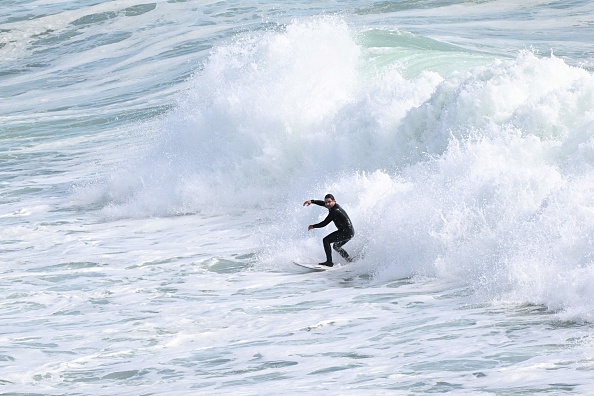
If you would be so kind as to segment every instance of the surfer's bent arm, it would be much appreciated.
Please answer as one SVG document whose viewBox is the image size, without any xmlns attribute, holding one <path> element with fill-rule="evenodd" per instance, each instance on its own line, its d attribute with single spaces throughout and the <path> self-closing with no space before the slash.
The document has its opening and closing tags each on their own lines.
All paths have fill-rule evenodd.
<svg viewBox="0 0 594 396">
<path fill-rule="evenodd" d="M 333 219 L 332 213 L 329 213 L 327 217 L 322 222 L 308 226 L 308 230 L 311 230 L 315 228 L 322 228 L 329 224 Z M 324 206 L 325 208 L 325 201 L 312 199 L 312 200 L 305 201 L 303 205 L 308 206 L 312 204 L 312 203 L 315 204 L 319 206 Z"/>
<path fill-rule="evenodd" d="M 321 222 L 310 226 L 313 228 L 322 228 L 326 226 L 333 220 L 333 216 L 332 213 L 329 213 L 327 217 Z"/>
</svg>

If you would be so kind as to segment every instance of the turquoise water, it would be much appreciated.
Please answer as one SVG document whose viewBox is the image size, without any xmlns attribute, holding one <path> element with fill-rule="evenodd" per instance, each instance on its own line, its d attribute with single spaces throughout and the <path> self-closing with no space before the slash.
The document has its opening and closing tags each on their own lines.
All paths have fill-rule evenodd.
<svg viewBox="0 0 594 396">
<path fill-rule="evenodd" d="M 594 146 L 593 7 L 587 2 L 422 1 L 222 2 L 200 1 L 38 1 L 3 2 L 0 24 L 0 393 L 37 395 L 208 394 L 498 394 L 587 394 L 593 392 L 593 328 Z M 323 273 L 305 273 L 291 261 L 323 259 L 321 240 L 332 228 L 307 232 L 307 225 L 324 218 L 325 209 L 301 206 L 304 200 L 322 197 L 331 191 L 353 220 L 358 235 L 344 248 L 362 259 Z"/>
</svg>

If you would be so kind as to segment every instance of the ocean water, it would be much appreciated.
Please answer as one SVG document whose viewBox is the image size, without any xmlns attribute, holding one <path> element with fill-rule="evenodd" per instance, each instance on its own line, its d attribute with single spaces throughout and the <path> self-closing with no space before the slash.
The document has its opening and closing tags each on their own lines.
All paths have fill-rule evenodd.
<svg viewBox="0 0 594 396">
<path fill-rule="evenodd" d="M 594 7 L 589 1 L 433 1 L 271 1 L 7 0 L 0 5 L 0 395 L 236 395 L 325 394 L 594 395 Z M 324 218 L 325 208 L 301 206 L 306 199 L 320 199 L 332 192 L 352 218 L 357 234 L 344 248 L 359 259 L 349 265 L 336 256 L 337 268 L 321 273 L 303 271 L 291 262 L 323 260 L 321 240 L 333 227 L 307 232 L 307 226 Z"/>
</svg>

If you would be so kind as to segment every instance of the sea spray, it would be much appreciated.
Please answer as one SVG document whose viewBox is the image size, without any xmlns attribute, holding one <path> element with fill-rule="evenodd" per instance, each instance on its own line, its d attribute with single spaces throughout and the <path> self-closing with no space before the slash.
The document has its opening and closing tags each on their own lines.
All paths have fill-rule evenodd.
<svg viewBox="0 0 594 396">
<path fill-rule="evenodd" d="M 402 166 L 397 173 L 410 187 L 390 199 L 382 198 L 383 208 L 371 217 L 382 220 L 370 227 L 369 239 L 380 245 L 375 248 L 368 247 L 368 259 L 385 268 L 380 273 L 381 280 L 399 277 L 414 263 L 411 274 L 427 274 L 468 284 L 486 299 L 498 298 L 541 303 L 552 309 L 564 309 L 585 318 L 593 307 L 591 293 L 584 293 L 592 268 L 593 235 L 592 164 L 590 153 L 592 145 L 592 113 L 588 105 L 592 99 L 592 75 L 581 69 L 568 66 L 555 57 L 541 59 L 526 52 L 514 60 L 495 63 L 446 80 L 426 104 L 410 111 L 398 132 L 405 136 L 406 150 L 398 144 L 400 159 L 409 154 L 408 165 Z M 502 94 L 509 90 L 515 95 Z"/>
<path fill-rule="evenodd" d="M 553 56 L 542 58 L 525 51 L 514 59 L 500 60 L 443 76 L 430 71 L 407 80 L 405 66 L 397 61 L 390 67 L 374 65 L 350 28 L 338 18 L 319 18 L 295 23 L 276 31 L 246 34 L 214 50 L 176 110 L 149 126 L 157 136 L 152 148 L 139 160 L 113 175 L 103 186 L 108 197 L 104 212 L 108 217 L 165 215 L 260 208 L 279 215 L 262 227 L 262 265 L 289 261 L 300 250 L 321 258 L 320 233 L 304 233 L 305 226 L 324 215 L 301 209 L 301 201 L 333 192 L 354 220 L 357 236 L 345 247 L 362 257 L 359 263 L 379 281 L 417 275 L 434 276 L 469 286 L 486 299 L 517 299 L 545 304 L 551 308 L 583 312 L 593 305 L 579 298 L 586 284 L 572 282 L 591 270 L 592 220 L 591 201 L 593 76 Z M 550 291 L 564 283 L 567 294 Z"/>
<path fill-rule="evenodd" d="M 569 318 L 589 319 L 594 305 L 588 286 L 592 281 L 594 241 L 592 134 L 592 75 L 583 69 L 571 67 L 556 57 L 539 58 L 530 53 L 522 53 L 516 59 L 498 62 L 454 75 L 436 86 L 435 92 L 425 103 L 411 109 L 392 131 L 383 131 L 389 144 L 375 147 L 385 156 L 376 162 L 378 169 L 360 172 L 361 157 L 350 173 L 313 186 L 319 195 L 332 191 L 349 211 L 358 231 L 357 236 L 344 247 L 364 256 L 358 267 L 374 274 L 376 281 L 382 282 L 414 275 L 433 276 L 470 287 L 478 299 L 510 301 L 543 305 L 552 310 L 560 310 Z M 322 252 L 318 242 L 323 235 L 319 233 L 294 242 L 301 248 L 290 251 Z M 302 212 L 289 219 L 301 225 L 311 223 L 312 213 Z M 281 250 L 277 262 L 288 259 L 286 250 Z"/>
</svg>

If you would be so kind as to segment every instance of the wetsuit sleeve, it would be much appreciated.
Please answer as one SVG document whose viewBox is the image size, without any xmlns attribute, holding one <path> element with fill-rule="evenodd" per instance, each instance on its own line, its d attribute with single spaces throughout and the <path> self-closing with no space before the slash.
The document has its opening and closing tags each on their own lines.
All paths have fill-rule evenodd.
<svg viewBox="0 0 594 396">
<path fill-rule="evenodd" d="M 312 198 L 311 203 L 315 204 L 319 206 L 325 206 L 325 201 L 317 200 L 313 200 Z"/>
<path fill-rule="evenodd" d="M 332 221 L 333 221 L 334 213 L 332 212 L 330 212 L 326 218 L 321 222 L 313 225 L 313 228 L 322 228 L 326 226 Z"/>
</svg>

